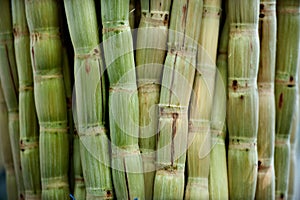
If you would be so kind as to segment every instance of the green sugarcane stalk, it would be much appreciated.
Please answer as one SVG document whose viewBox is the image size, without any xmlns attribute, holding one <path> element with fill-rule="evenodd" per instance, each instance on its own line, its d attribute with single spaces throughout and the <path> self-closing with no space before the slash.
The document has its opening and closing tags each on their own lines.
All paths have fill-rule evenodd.
<svg viewBox="0 0 300 200">
<path fill-rule="evenodd" d="M 156 136 L 158 129 L 158 107 L 163 64 L 165 59 L 167 40 L 171 0 L 164 1 L 158 0 L 142 0 L 141 5 L 142 13 L 138 31 L 137 41 L 136 58 L 137 79 L 138 85 L 139 107 L 139 136 L 140 134 L 139 144 L 142 155 L 144 171 L 144 177 L 145 183 L 144 183 L 146 199 L 152 199 L 153 195 L 153 189 L 155 173 L 155 160 L 156 140 Z"/>
<path fill-rule="evenodd" d="M 210 158 L 209 191 L 210 199 L 217 199 L 224 200 L 229 198 L 228 187 L 227 162 L 225 140 L 226 135 L 227 131 L 226 122 L 226 116 L 227 82 L 227 54 L 229 35 L 229 22 L 227 16 L 223 27 L 219 43 L 217 61 L 217 73 L 216 71 L 213 105 L 211 117 L 211 139 L 212 149 L 210 153 Z"/>
<path fill-rule="evenodd" d="M 0 14 L 0 58 L 0 77 L 5 100 L 6 104 L 7 104 L 9 125 L 9 134 L 12 151 L 14 166 L 15 173 L 18 190 L 18 199 L 24 199 L 24 188 L 23 181 L 21 164 L 20 159 L 20 148 L 19 143 L 20 139 L 19 124 L 19 119 L 18 90 L 19 88 L 17 70 L 15 59 L 14 43 L 12 30 L 12 25 L 11 6 L 10 1 L 6 0 L 0 1 L 0 6 L 2 10 Z"/>
<path fill-rule="evenodd" d="M 0 144 L 1 152 L 3 160 L 6 176 L 6 187 L 7 197 L 9 200 L 12 199 L 18 199 L 18 190 L 17 186 L 15 173 L 14 168 L 13 158 L 10 140 L 9 136 L 8 119 L 8 112 L 6 104 L 3 93 L 2 88 L 1 81 L 0 84 Z"/>
<path fill-rule="evenodd" d="M 288 195 L 287 199 L 292 200 L 297 199 L 295 195 L 298 188 L 296 184 L 296 177 L 297 169 L 299 169 L 299 165 L 298 167 L 296 161 L 297 163 L 296 157 L 297 153 L 296 148 L 297 141 L 299 137 L 298 132 L 299 134 L 299 99 L 299 91 L 298 93 L 299 88 L 297 84 L 297 92 L 295 106 L 295 110 L 294 115 L 292 121 L 292 127 L 290 139 L 290 161 L 289 176 Z"/>
<path fill-rule="evenodd" d="M 275 175 L 276 179 L 275 198 L 287 199 L 288 189 L 290 150 L 290 139 L 292 123 L 292 119 L 294 114 L 296 97 L 297 74 L 299 66 L 299 59 L 300 55 L 299 51 L 300 47 L 300 2 L 297 0 L 278 0 L 277 3 L 277 49 L 276 64 L 275 87 L 276 118 L 275 147 Z"/>
<path fill-rule="evenodd" d="M 258 160 L 256 142 L 257 144 L 258 118 L 258 107 L 257 76 L 259 64 L 259 40 L 258 29 L 259 7 L 259 0 L 249 1 L 238 0 L 234 1 L 229 1 L 229 11 L 230 29 L 228 49 L 228 90 L 227 117 L 229 137 L 228 158 L 229 199 L 254 199 L 255 195 L 257 178 L 257 166 Z"/>
<path fill-rule="evenodd" d="M 115 192 L 118 199 L 145 199 L 143 169 L 143 164 L 138 144 L 139 128 L 139 109 L 133 49 L 133 43 L 129 25 L 129 0 L 101 0 L 101 12 L 103 28 L 103 46 L 110 86 L 109 91 L 109 110 L 110 132 L 112 151 L 112 173 Z"/>
<path fill-rule="evenodd" d="M 33 76 L 30 53 L 30 43 L 29 30 L 28 30 L 25 12 L 25 1 L 13 0 L 12 3 L 12 16 L 13 20 L 15 52 L 19 81 L 19 108 L 20 130 L 20 136 L 21 162 L 25 192 L 25 199 L 41 199 L 41 181 L 39 159 L 39 132 L 34 99 L 33 84 Z"/>
<path fill-rule="evenodd" d="M 188 107 L 193 86 L 196 64 L 197 51 L 200 34 L 203 0 L 194 0 L 184 1 L 173 1 L 171 14 L 168 44 L 168 51 L 164 66 L 161 91 L 159 105 L 159 130 L 157 142 L 157 169 L 154 186 L 154 199 L 182 199 L 184 194 L 184 173 L 186 157 L 186 150 L 188 146 Z"/>
<path fill-rule="evenodd" d="M 62 71 L 63 59 L 63 51 L 60 33 L 60 10 L 58 2 L 53 0 L 40 1 L 36 0 L 25 0 L 26 16 L 29 29 L 31 42 L 30 45 L 31 58 L 34 76 L 34 90 L 36 107 L 40 130 L 40 136 L 39 140 L 40 144 L 40 163 L 42 190 L 42 199 L 68 199 L 70 191 L 68 178 L 69 152 L 69 142 L 67 114 L 66 95 Z"/>
<path fill-rule="evenodd" d="M 276 49 L 276 0 L 261 0 L 260 3 L 259 28 L 260 44 L 260 58 L 258 76 L 259 111 L 258 137 L 257 139 L 258 161 L 258 172 L 256 194 L 256 199 L 275 199 L 275 183 L 274 160 L 275 129 L 275 120 L 276 116 L 275 109 L 274 81 L 275 77 Z"/>
<path fill-rule="evenodd" d="M 75 61 L 74 65 L 76 100 L 77 120 L 77 128 L 80 139 L 80 154 L 86 190 L 86 199 L 112 199 L 114 195 L 113 191 L 110 166 L 110 157 L 109 141 L 107 135 L 105 114 L 106 112 L 106 101 L 104 73 L 104 66 L 102 60 L 101 51 L 99 45 L 99 39 L 95 5 L 93 0 L 84 1 L 84 3 L 80 0 L 65 0 L 64 2 L 71 39 L 75 50 Z M 81 177 L 80 172 L 76 169 L 77 176 Z M 83 181 L 80 177 L 79 181 Z"/>
<path fill-rule="evenodd" d="M 76 103 L 76 97 L 75 98 L 73 97 L 74 102 L 73 100 L 72 105 L 73 103 L 72 109 L 74 124 L 74 128 L 73 147 L 73 168 L 75 181 L 74 190 L 74 195 L 75 199 L 80 200 L 85 200 L 86 198 L 86 192 L 84 178 L 82 167 L 80 151 L 80 138 L 77 131 L 78 125 L 78 121 Z M 76 96 L 75 93 L 73 94 Z"/>
<path fill-rule="evenodd" d="M 188 165 L 188 178 L 185 196 L 186 199 L 209 199 L 209 177 L 210 161 L 211 139 L 211 133 L 210 129 L 211 121 L 211 114 L 213 103 L 216 61 L 219 27 L 219 23 L 221 11 L 221 0 L 215 0 L 213 1 L 203 0 L 203 12 L 201 24 L 201 29 L 199 41 L 200 47 L 198 50 L 197 61 L 197 69 L 194 82 L 193 91 L 190 104 L 189 125 L 189 133 L 188 140 L 192 142 L 188 149 L 188 159 L 187 163 Z"/>
</svg>

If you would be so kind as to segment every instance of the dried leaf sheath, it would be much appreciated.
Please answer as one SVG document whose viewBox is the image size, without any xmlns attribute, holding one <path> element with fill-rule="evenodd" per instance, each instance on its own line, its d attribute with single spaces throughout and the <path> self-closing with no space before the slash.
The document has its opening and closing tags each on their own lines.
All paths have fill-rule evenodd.
<svg viewBox="0 0 300 200">
<path fill-rule="evenodd" d="M 254 199 L 255 195 L 257 175 L 257 149 L 256 145 L 257 141 L 258 119 L 258 105 L 257 78 L 259 59 L 259 44 L 258 27 L 259 5 L 259 0 L 250 1 L 238 0 L 236 1 L 229 1 L 229 10 L 228 14 L 230 21 L 230 29 L 228 49 L 228 90 L 227 117 L 229 137 L 228 158 L 229 199 Z"/>
<path fill-rule="evenodd" d="M 18 190 L 18 198 L 23 199 L 25 195 L 24 192 L 23 178 L 22 175 L 20 158 L 19 137 L 20 139 L 19 130 L 19 117 L 18 92 L 19 86 L 17 73 L 17 69 L 15 61 L 14 43 L 12 30 L 12 26 L 11 5 L 9 0 L 0 1 L 0 6 L 2 9 L 0 13 L 0 59 L 0 77 L 4 96 L 8 111 L 9 134 L 12 151 L 14 166 L 15 173 Z"/>
<path fill-rule="evenodd" d="M 296 93 L 297 75 L 299 66 L 300 32 L 300 2 L 297 0 L 277 0 L 277 42 L 275 88 L 276 118 L 275 147 L 275 175 L 276 179 L 275 198 L 279 198 L 286 199 L 288 191 L 289 163 L 290 145 L 290 139 L 292 120 L 295 109 Z"/>
<path fill-rule="evenodd" d="M 109 111 L 110 133 L 112 152 L 112 172 L 115 191 L 118 199 L 124 198 L 131 199 L 145 199 L 144 186 L 143 165 L 138 144 L 139 130 L 139 106 L 136 80 L 136 76 L 133 49 L 133 43 L 129 25 L 129 0 L 101 0 L 101 13 L 103 28 L 103 46 L 110 86 L 109 91 Z"/>
<path fill-rule="evenodd" d="M 16 178 L 14 168 L 13 157 L 12 152 L 9 135 L 8 120 L 8 113 L 6 104 L 3 93 L 2 88 L 1 81 L 0 83 L 0 146 L 4 165 L 6 176 L 6 190 L 8 199 L 18 199 L 18 190 L 16 182 Z"/>
<path fill-rule="evenodd" d="M 25 193 L 26 199 L 34 198 L 37 199 L 41 199 L 41 179 L 40 172 L 39 149 L 39 132 L 34 99 L 33 84 L 33 75 L 30 54 L 30 37 L 25 14 L 25 1 L 13 0 L 12 3 L 12 12 L 14 32 L 15 40 L 14 39 L 15 48 L 16 62 L 18 70 L 19 84 L 19 108 L 20 130 L 20 135 L 21 163 L 24 182 Z"/>
<path fill-rule="evenodd" d="M 75 78 L 76 102 L 77 120 L 74 122 L 78 123 L 77 128 L 80 140 L 80 152 L 82 167 L 86 189 L 86 195 L 87 199 L 110 199 L 114 196 L 113 192 L 110 165 L 110 157 L 109 141 L 107 135 L 105 116 L 106 106 L 106 102 L 104 76 L 104 66 L 102 60 L 101 52 L 99 46 L 99 40 L 98 27 L 96 17 L 95 5 L 93 0 L 84 1 L 76 0 L 64 0 L 71 39 L 75 50 L 75 64 L 74 68 Z"/>
<path fill-rule="evenodd" d="M 197 66 L 190 106 L 189 125 L 189 141 L 191 144 L 188 149 L 188 178 L 185 196 L 186 199 L 209 199 L 209 186 L 208 184 L 210 160 L 211 140 L 210 122 L 213 103 L 216 63 L 216 57 L 218 37 L 219 27 L 219 22 L 221 11 L 221 0 L 215 0 L 213 1 L 203 0 L 203 11 L 201 25 L 201 29 L 199 41 L 199 45 L 197 59 Z"/>
<path fill-rule="evenodd" d="M 141 19 L 138 31 L 136 57 L 136 61 L 139 103 L 139 120 L 140 128 L 139 137 L 140 135 L 139 143 L 143 161 L 145 185 L 145 194 L 147 199 L 151 199 L 152 197 L 155 172 L 155 161 L 156 139 L 156 135 L 158 131 L 158 106 L 163 65 L 165 58 L 167 41 L 169 14 L 171 4 L 170 0 L 165 1 L 157 0 L 142 0 L 142 12 Z"/>
<path fill-rule="evenodd" d="M 184 175 L 188 134 L 188 107 L 192 90 L 196 65 L 196 57 L 200 32 L 203 0 L 191 0 L 189 1 L 173 1 L 171 14 L 168 44 L 168 51 L 164 66 L 159 106 L 159 131 L 157 145 L 157 169 L 154 186 L 154 199 L 179 199 L 183 198 L 184 192 Z"/>
<path fill-rule="evenodd" d="M 275 199 L 275 185 L 274 162 L 274 152 L 275 130 L 275 105 L 274 84 L 275 74 L 276 52 L 276 0 L 270 0 L 266 1 L 262 0 L 260 4 L 259 34 L 260 38 L 260 58 L 258 78 L 259 106 L 259 117 L 257 146 L 258 150 L 258 171 L 256 195 L 256 199 Z"/>
<path fill-rule="evenodd" d="M 40 130 L 40 162 L 42 190 L 42 199 L 68 199 L 70 193 L 68 180 L 69 148 L 69 138 L 67 126 L 67 111 L 65 90 L 62 72 L 62 53 L 62 44 L 60 36 L 60 24 L 59 19 L 60 15 L 60 11 L 58 2 L 53 0 L 40 1 L 36 0 L 25 0 L 26 15 L 31 39 L 30 49 L 34 75 L 34 90 L 36 107 Z"/>
<path fill-rule="evenodd" d="M 226 117 L 227 83 L 227 54 L 229 34 L 229 22 L 227 17 L 222 31 L 218 49 L 217 65 L 217 69 L 215 79 L 214 101 L 212 110 L 211 123 L 211 143 L 212 145 L 210 155 L 210 164 L 209 185 L 210 199 L 219 199 L 221 200 L 229 198 L 228 193 L 228 186 L 227 163 L 226 150 L 225 143 L 225 139 L 227 131 L 226 121 Z"/>
</svg>

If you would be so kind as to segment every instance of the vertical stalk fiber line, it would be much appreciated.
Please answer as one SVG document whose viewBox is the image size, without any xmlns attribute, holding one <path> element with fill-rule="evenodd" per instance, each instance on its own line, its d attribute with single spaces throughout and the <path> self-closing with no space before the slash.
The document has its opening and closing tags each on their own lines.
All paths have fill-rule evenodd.
<svg viewBox="0 0 300 200">
<path fill-rule="evenodd" d="M 25 1 L 12 0 L 12 10 L 13 24 L 15 40 L 14 39 L 15 48 L 16 62 L 18 71 L 19 83 L 19 107 L 20 129 L 20 137 L 21 163 L 24 182 L 25 193 L 26 199 L 41 199 L 41 181 L 40 170 L 39 147 L 39 132 L 34 99 L 33 76 L 30 53 L 30 41 L 29 30 L 28 30 L 25 12 Z"/>
<path fill-rule="evenodd" d="M 15 55 L 13 34 L 11 10 L 11 5 L 9 0 L 0 1 L 0 7 L 4 10 L 1 10 L 0 15 L 0 67 L 0 77 L 4 96 L 8 111 L 8 121 L 9 135 L 12 151 L 14 167 L 16 177 L 16 181 L 18 189 L 18 199 L 24 199 L 25 196 L 24 191 L 24 187 L 22 173 L 22 169 L 20 159 L 20 143 L 19 120 L 19 106 L 18 102 L 19 96 L 18 92 L 19 84 L 17 72 L 17 67 L 15 61 Z"/>
<path fill-rule="evenodd" d="M 138 143 L 139 135 L 139 106 L 134 58 L 132 37 L 129 25 L 129 0 L 101 0 L 101 13 L 103 28 L 103 44 L 104 52 L 110 87 L 109 90 L 109 112 L 110 134 L 112 153 L 112 172 L 114 187 L 117 199 L 127 198 L 132 200 L 135 199 L 145 199 L 144 181 L 143 170 L 143 165 Z"/>
<path fill-rule="evenodd" d="M 114 197 L 111 174 L 110 163 L 110 152 L 106 126 L 107 122 L 105 115 L 107 104 L 105 89 L 104 66 L 99 41 L 98 25 L 97 21 L 95 4 L 93 0 L 64 0 L 66 15 L 71 38 L 75 53 L 74 68 L 76 99 L 76 112 L 74 114 L 80 141 L 80 154 L 84 179 L 86 190 L 86 199 L 90 200 L 95 199 L 111 199 Z"/>
<path fill-rule="evenodd" d="M 141 18 L 138 31 L 136 55 L 136 66 L 138 87 L 139 107 L 139 138 L 139 144 L 142 155 L 144 172 L 145 188 L 145 193 L 146 199 L 152 199 L 155 173 L 155 161 L 156 139 L 158 128 L 158 107 L 161 81 L 163 66 L 166 54 L 166 50 L 170 10 L 171 4 L 171 0 L 164 1 L 158 0 L 143 0 L 141 6 Z"/>
<path fill-rule="evenodd" d="M 68 199 L 70 193 L 68 180 L 69 158 L 69 138 L 67 124 L 67 113 L 66 96 L 62 70 L 63 60 L 63 56 L 60 27 L 60 12 L 59 3 L 54 0 L 38 1 L 40 0 L 25 0 L 26 16 L 31 38 L 30 39 L 31 59 L 34 76 L 34 89 L 36 109 L 37 113 L 40 130 L 39 144 L 41 180 L 42 186 L 42 199 Z"/>
<path fill-rule="evenodd" d="M 153 199 L 182 199 L 184 195 L 184 173 L 186 158 L 186 152 L 188 145 L 188 108 L 193 87 L 196 65 L 197 50 L 200 34 L 203 0 L 185 0 L 183 1 L 173 1 L 171 14 L 170 25 L 168 36 L 168 50 L 164 65 L 161 90 L 159 104 L 159 131 L 157 139 L 157 148 L 156 159 L 157 171 L 155 177 Z"/>
</svg>

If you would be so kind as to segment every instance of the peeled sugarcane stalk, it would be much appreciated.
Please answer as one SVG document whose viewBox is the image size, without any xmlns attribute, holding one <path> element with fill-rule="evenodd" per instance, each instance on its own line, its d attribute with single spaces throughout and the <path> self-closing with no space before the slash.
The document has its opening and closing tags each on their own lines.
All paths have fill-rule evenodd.
<svg viewBox="0 0 300 200">
<path fill-rule="evenodd" d="M 137 40 L 136 59 L 139 105 L 139 144 L 142 155 L 144 172 L 144 183 L 146 199 L 152 199 L 155 173 L 155 161 L 156 139 L 156 135 L 158 131 L 158 107 L 163 64 L 165 59 L 167 40 L 169 17 L 170 13 L 171 0 L 164 1 L 158 0 L 141 0 L 141 18 L 139 26 Z"/>
<path fill-rule="evenodd" d="M 181 1 L 173 1 L 171 14 L 168 44 L 168 51 L 164 66 L 161 91 L 159 105 L 159 132 L 157 138 L 157 171 L 155 177 L 153 199 L 182 199 L 184 194 L 184 175 L 186 156 L 186 151 L 188 147 L 188 107 L 193 86 L 196 64 L 196 60 L 198 44 L 200 34 L 203 0 L 183 0 Z"/>
<path fill-rule="evenodd" d="M 7 108 L 2 89 L 1 82 L 0 83 L 0 146 L 5 169 L 6 177 L 6 190 L 8 199 L 18 199 L 18 190 L 16 182 L 16 178 L 14 168 L 13 158 L 10 140 L 9 136 L 8 119 L 8 113 Z"/>
<path fill-rule="evenodd" d="M 41 199 L 41 183 L 39 155 L 39 132 L 37 119 L 34 99 L 33 84 L 33 76 L 30 53 L 30 43 L 29 30 L 28 30 L 25 12 L 25 1 L 12 0 L 12 13 L 14 34 L 14 38 L 16 61 L 18 71 L 19 83 L 19 109 L 20 131 L 20 148 L 21 152 L 20 156 L 25 190 L 25 199 Z"/>
<path fill-rule="evenodd" d="M 113 199 L 113 191 L 110 166 L 110 157 L 109 141 L 107 135 L 105 113 L 107 108 L 105 91 L 104 68 L 99 44 L 98 27 L 97 23 L 95 5 L 93 0 L 84 1 L 84 3 L 80 0 L 65 0 L 64 2 L 71 39 L 73 44 L 75 53 L 74 68 L 75 80 L 76 102 L 76 117 L 77 129 L 80 140 L 80 154 L 86 190 L 86 199 Z M 76 174 L 81 182 L 80 169 L 76 169 Z M 76 163 L 80 162 L 77 157 Z"/>
<path fill-rule="evenodd" d="M 229 195 L 230 199 L 254 199 L 255 195 L 257 179 L 257 167 L 258 159 L 256 143 L 257 143 L 258 119 L 258 107 L 257 76 L 259 64 L 259 43 L 258 28 L 259 6 L 259 0 L 248 1 L 240 0 L 229 1 L 228 7 L 229 9 L 228 15 L 230 22 L 230 26 L 228 50 L 228 92 L 227 117 L 229 137 L 228 156 L 228 165 Z"/>
<path fill-rule="evenodd" d="M 68 199 L 70 191 L 69 188 L 68 175 L 69 153 L 69 138 L 67 126 L 67 110 L 65 89 L 62 71 L 63 59 L 63 53 L 60 32 L 60 10 L 58 2 L 54 0 L 39 1 L 37 0 L 25 0 L 26 16 L 29 29 L 31 42 L 30 44 L 31 60 L 33 68 L 34 78 L 34 90 L 36 107 L 40 130 L 39 146 L 40 156 L 40 165 L 42 189 L 42 199 Z"/>
<path fill-rule="evenodd" d="M 129 25 L 129 0 L 101 0 L 101 12 L 103 28 L 103 46 L 110 86 L 109 91 L 109 110 L 110 132 L 112 155 L 112 171 L 114 187 L 117 199 L 145 199 L 143 169 L 143 164 L 138 144 L 139 128 L 139 107 L 133 49 L 133 43 Z"/>
<path fill-rule="evenodd" d="M 215 79 L 215 84 L 213 104 L 211 118 L 211 147 L 210 158 L 209 191 L 210 199 L 215 199 L 223 200 L 228 199 L 228 186 L 227 165 L 225 141 L 226 134 L 227 130 L 226 123 L 226 110 L 227 88 L 226 89 L 227 81 L 227 54 L 229 35 L 229 22 L 227 17 L 224 24 L 219 42 L 217 62 L 217 69 Z"/>
<path fill-rule="evenodd" d="M 292 119 L 295 111 L 296 95 L 297 73 L 299 66 L 299 61 L 300 55 L 299 51 L 300 47 L 300 0 L 278 0 L 277 3 L 277 49 L 276 64 L 275 87 L 276 117 L 275 148 L 275 175 L 276 179 L 275 188 L 275 199 L 287 199 L 290 162 L 290 139 L 292 124 Z"/>
<path fill-rule="evenodd" d="M 299 91 L 298 85 L 296 85 L 297 89 L 297 92 L 295 106 L 295 110 L 294 115 L 292 119 L 292 127 L 290 139 L 290 163 L 289 174 L 288 195 L 287 199 L 292 200 L 297 199 L 295 196 L 296 190 L 298 189 L 296 183 L 296 173 L 299 168 L 296 163 L 296 153 L 297 155 L 296 146 L 296 142 L 299 136 L 298 134 L 299 130 L 299 96 L 298 89 Z"/>
<path fill-rule="evenodd" d="M 0 77 L 4 96 L 8 111 L 9 134 L 12 151 L 14 166 L 15 173 L 18 190 L 18 199 L 24 199 L 24 188 L 23 181 L 21 164 L 20 159 L 20 148 L 19 143 L 20 139 L 19 126 L 19 117 L 18 92 L 19 86 L 18 82 L 17 69 L 15 61 L 14 42 L 13 37 L 12 26 L 11 5 L 9 0 L 0 1 L 0 6 L 2 9 L 0 13 Z"/>
<path fill-rule="evenodd" d="M 209 181 L 210 161 L 211 139 L 211 133 L 210 129 L 211 121 L 211 113 L 213 104 L 216 63 L 217 47 L 218 41 L 219 23 L 221 11 L 221 0 L 203 0 L 203 11 L 201 25 L 201 29 L 199 41 L 200 48 L 198 48 L 197 61 L 197 67 L 191 99 L 190 105 L 189 124 L 189 130 L 188 139 L 191 144 L 188 148 L 187 160 L 188 170 L 188 177 L 185 195 L 185 199 L 209 199 Z"/>
<path fill-rule="evenodd" d="M 276 52 L 276 0 L 261 0 L 260 3 L 259 28 L 260 44 L 260 58 L 258 75 L 258 79 L 259 109 L 258 137 L 257 140 L 258 162 L 258 171 L 256 192 L 255 199 L 275 199 L 275 183 L 274 160 L 275 129 L 275 105 L 274 84 L 275 74 Z"/>
</svg>

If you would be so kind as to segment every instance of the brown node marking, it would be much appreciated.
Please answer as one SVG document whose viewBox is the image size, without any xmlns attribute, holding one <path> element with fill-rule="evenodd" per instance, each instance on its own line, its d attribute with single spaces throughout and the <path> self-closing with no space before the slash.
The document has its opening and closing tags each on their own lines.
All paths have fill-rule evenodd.
<svg viewBox="0 0 300 200">
<path fill-rule="evenodd" d="M 235 91 L 238 87 L 238 83 L 237 80 L 233 80 L 232 83 L 232 87 Z"/>
</svg>

